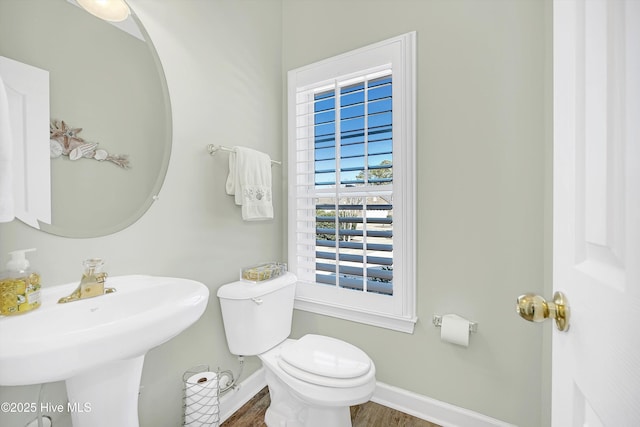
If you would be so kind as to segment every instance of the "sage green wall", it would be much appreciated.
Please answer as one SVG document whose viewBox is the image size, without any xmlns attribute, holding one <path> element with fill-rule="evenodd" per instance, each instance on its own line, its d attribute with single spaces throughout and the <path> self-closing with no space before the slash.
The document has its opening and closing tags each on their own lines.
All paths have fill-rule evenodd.
<svg viewBox="0 0 640 427">
<path fill-rule="evenodd" d="M 243 222 L 239 208 L 225 192 L 224 185 L 228 170 L 228 155 L 223 152 L 212 158 L 206 151 L 206 144 L 245 145 L 267 152 L 277 159 L 282 159 L 281 100 L 281 1 L 250 0 L 234 1 L 186 0 L 129 0 L 154 42 L 165 71 L 172 103 L 173 121 L 173 145 L 169 168 L 159 199 L 141 219 L 123 231 L 102 238 L 72 239 L 45 234 L 16 221 L 0 225 L 0 270 L 7 259 L 6 251 L 34 247 L 39 250 L 31 257 L 33 266 L 42 273 L 44 287 L 79 280 L 82 272 L 81 262 L 88 257 L 104 257 L 109 275 L 138 273 L 184 277 L 199 280 L 209 287 L 211 296 L 207 310 L 198 322 L 182 334 L 148 353 L 144 365 L 139 409 L 142 427 L 174 427 L 182 424 L 182 373 L 198 363 L 237 371 L 237 361 L 228 351 L 215 292 L 221 284 L 237 279 L 240 266 L 280 258 L 284 235 L 282 212 L 282 193 L 278 185 L 274 189 L 276 220 L 263 222 Z M 0 401 L 37 402 L 37 386 L 24 387 L 0 387 Z M 53 383 L 44 386 L 44 402 L 65 400 L 63 383 Z M 0 425 L 22 427 L 34 414 L 0 414 Z M 248 358 L 246 372 L 251 373 L 259 367 L 258 358 Z M 274 167 L 274 182 L 281 183 L 281 168 Z M 55 416 L 56 427 L 69 427 L 64 421 Z M 100 200 L 107 211 L 115 200 Z"/>
<path fill-rule="evenodd" d="M 548 2 L 537 0 L 283 0 L 283 73 L 297 67 L 412 30 L 417 31 L 418 83 L 417 120 L 418 208 L 418 323 L 412 335 L 297 311 L 294 320 L 296 337 L 312 331 L 341 338 L 362 347 L 377 364 L 377 380 L 524 427 L 548 426 L 548 373 L 548 364 L 542 364 L 542 328 L 520 320 L 514 313 L 515 297 L 526 291 L 543 292 L 544 283 L 549 281 L 549 161 L 550 69 L 548 65 L 551 15 Z M 468 349 L 442 342 L 430 318 L 435 314 L 457 313 L 480 323 L 478 333 L 473 335 Z"/>
</svg>

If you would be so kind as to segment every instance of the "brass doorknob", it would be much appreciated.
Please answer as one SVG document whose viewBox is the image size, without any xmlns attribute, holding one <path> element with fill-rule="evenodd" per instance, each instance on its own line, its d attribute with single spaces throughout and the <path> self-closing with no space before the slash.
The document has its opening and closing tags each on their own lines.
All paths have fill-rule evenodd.
<svg viewBox="0 0 640 427">
<path fill-rule="evenodd" d="M 553 300 L 548 302 L 542 297 L 538 295 L 530 293 L 525 294 L 518 297 L 516 308 L 518 314 L 525 320 L 533 322 L 541 322 L 548 318 L 555 319 L 556 326 L 559 331 L 565 331 L 569 329 L 569 325 L 570 309 L 565 295 L 560 292 L 555 292 Z"/>
</svg>

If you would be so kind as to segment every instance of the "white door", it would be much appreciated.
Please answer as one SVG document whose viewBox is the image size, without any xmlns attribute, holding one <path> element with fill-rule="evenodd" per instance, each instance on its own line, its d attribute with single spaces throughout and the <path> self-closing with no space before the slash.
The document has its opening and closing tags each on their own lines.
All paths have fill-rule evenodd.
<svg viewBox="0 0 640 427">
<path fill-rule="evenodd" d="M 552 427 L 570 427 L 579 426 L 640 427 L 640 0 L 554 0 L 554 266 L 553 273 L 554 289 L 564 292 L 571 308 L 570 329 L 565 332 L 553 331 L 553 380 Z"/>
<path fill-rule="evenodd" d="M 9 166 L 5 166 L 4 173 L 10 173 L 13 181 L 14 213 L 16 218 L 37 229 L 41 228 L 38 221 L 51 224 L 51 189 L 49 127 L 50 116 L 49 105 L 49 72 L 0 55 L 0 85 L 4 85 L 6 99 L 1 99 L 0 114 L 6 109 L 8 113 L 8 137 L 13 141 Z"/>
</svg>

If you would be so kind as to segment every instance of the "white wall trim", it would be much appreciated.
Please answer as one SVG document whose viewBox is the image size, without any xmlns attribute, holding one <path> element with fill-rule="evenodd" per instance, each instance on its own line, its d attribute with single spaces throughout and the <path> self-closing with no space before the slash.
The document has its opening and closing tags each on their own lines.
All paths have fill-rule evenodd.
<svg viewBox="0 0 640 427">
<path fill-rule="evenodd" d="M 237 388 L 220 397 L 220 423 L 225 421 L 267 385 L 264 374 L 264 368 L 260 368 L 255 372 L 243 381 L 240 384 Z"/>
<path fill-rule="evenodd" d="M 300 310 L 366 324 L 393 330 L 406 333 L 413 334 L 418 318 L 412 315 L 406 317 L 387 315 L 381 313 L 369 312 L 355 309 L 351 307 L 342 307 L 335 304 L 329 304 L 322 301 L 297 297 L 294 303 L 294 308 Z"/>
<path fill-rule="evenodd" d="M 440 425 L 444 427 L 516 427 L 516 426 L 461 407 L 453 405 L 377 381 L 376 390 L 371 400 L 376 403 Z M 267 385 L 264 374 L 264 368 L 260 368 L 254 373 L 242 382 L 238 388 L 221 397 L 220 402 L 220 423 L 224 422 L 262 389 Z"/>
<path fill-rule="evenodd" d="M 376 390 L 371 400 L 376 403 L 440 425 L 444 427 L 516 427 L 516 426 L 487 416 L 470 410 L 453 405 L 396 387 L 381 382 L 377 382 Z"/>
</svg>

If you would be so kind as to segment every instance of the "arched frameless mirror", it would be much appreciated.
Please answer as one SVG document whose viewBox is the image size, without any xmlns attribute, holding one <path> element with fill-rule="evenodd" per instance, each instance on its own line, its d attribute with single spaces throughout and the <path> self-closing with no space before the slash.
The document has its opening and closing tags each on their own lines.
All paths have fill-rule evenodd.
<svg viewBox="0 0 640 427">
<path fill-rule="evenodd" d="M 162 185 L 168 165 L 171 148 L 171 112 L 167 86 L 161 64 L 151 40 L 139 20 L 133 15 L 129 27 L 124 29 L 96 18 L 67 0 L 1 0 L 0 5 L 0 55 L 49 71 L 50 81 L 50 118 L 78 131 L 77 136 L 87 142 L 98 143 L 100 148 L 114 156 L 125 155 L 131 167 L 123 168 L 112 162 L 86 158 L 72 160 L 69 155 L 51 159 L 51 224 L 40 224 L 40 230 L 67 237 L 98 237 L 122 230 L 140 218 L 152 204 Z"/>
</svg>

